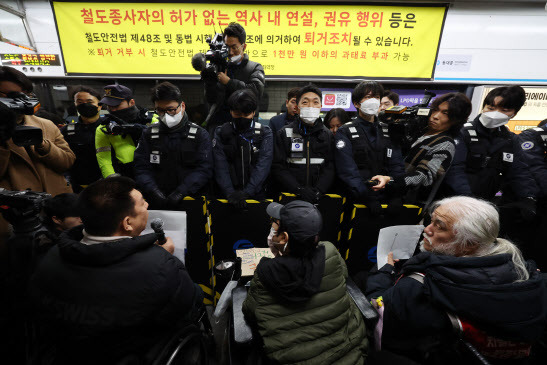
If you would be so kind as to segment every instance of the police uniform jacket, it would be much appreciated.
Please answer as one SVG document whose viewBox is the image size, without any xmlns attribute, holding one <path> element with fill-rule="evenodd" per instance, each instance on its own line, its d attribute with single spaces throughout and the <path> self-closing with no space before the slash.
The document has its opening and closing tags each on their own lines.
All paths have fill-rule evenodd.
<svg viewBox="0 0 547 365">
<path fill-rule="evenodd" d="M 355 120 L 340 127 L 335 136 L 335 155 L 336 169 L 338 176 L 348 187 L 355 196 L 378 199 L 381 194 L 371 191 L 364 182 L 376 175 L 384 175 L 391 176 L 396 179 L 405 173 L 403 158 L 400 149 L 392 144 L 388 134 L 387 127 L 382 127 L 376 119 L 373 124 L 358 117 Z"/>
<path fill-rule="evenodd" d="M 231 123 L 226 123 L 216 129 L 213 141 L 213 152 L 215 168 L 215 179 L 225 197 L 237 190 L 243 190 L 248 196 L 253 197 L 262 192 L 264 183 L 270 172 L 273 156 L 273 137 L 270 128 L 254 121 L 250 128 L 242 133 L 237 132 Z"/>
<path fill-rule="evenodd" d="M 76 156 L 76 159 L 69 171 L 70 179 L 73 186 L 78 190 L 101 178 L 102 174 L 97 161 L 95 145 L 96 128 L 101 124 L 102 116 L 95 123 L 85 124 L 79 116 L 76 120 L 72 120 L 66 125 L 61 128 L 61 132 Z"/>
<path fill-rule="evenodd" d="M 298 117 L 295 121 L 279 130 L 275 139 L 274 160 L 272 166 L 272 174 L 280 188 L 284 191 L 296 194 L 298 187 L 310 186 L 317 189 L 322 193 L 327 193 L 333 184 L 335 173 L 333 154 L 333 135 L 323 124 L 319 117 L 312 126 L 305 125 Z"/>
<path fill-rule="evenodd" d="M 278 131 L 286 125 L 292 122 L 295 118 L 296 117 L 289 117 L 288 113 L 283 113 L 275 116 L 270 119 L 269 126 L 271 129 L 274 136 L 276 136 Z"/>
<path fill-rule="evenodd" d="M 170 129 L 162 123 L 155 123 L 146 128 L 142 135 L 135 153 L 135 180 L 142 192 L 148 192 L 159 189 L 166 195 L 176 191 L 184 195 L 192 195 L 198 193 L 208 182 L 212 178 L 213 170 L 213 161 L 209 134 L 201 127 L 189 121 L 188 116 L 185 111 L 183 118 L 180 124 Z"/>
<path fill-rule="evenodd" d="M 539 196 L 543 198 L 547 198 L 547 162 L 546 158 L 547 144 L 547 125 L 542 126 L 529 129 L 522 132 L 519 136 L 520 147 L 522 150 L 533 177 L 539 189 Z"/>
<path fill-rule="evenodd" d="M 472 195 L 489 200 L 493 199 L 498 191 L 502 190 L 506 197 L 516 196 L 521 198 L 537 196 L 538 190 L 530 172 L 517 136 L 504 126 L 491 130 L 484 127 L 479 119 L 480 115 L 473 121 L 466 123 L 460 133 L 456 147 L 456 155 L 452 165 L 445 177 L 445 181 L 451 191 L 451 195 Z"/>
<path fill-rule="evenodd" d="M 142 131 L 147 123 L 153 122 L 157 121 L 157 116 L 143 108 L 139 110 L 136 120 L 131 122 L 135 125 L 136 129 L 133 135 L 129 134 L 117 135 L 111 135 L 105 132 L 105 126 L 100 126 L 96 129 L 95 142 L 97 160 L 103 177 L 107 177 L 115 173 L 134 178 L 134 153 Z"/>
</svg>

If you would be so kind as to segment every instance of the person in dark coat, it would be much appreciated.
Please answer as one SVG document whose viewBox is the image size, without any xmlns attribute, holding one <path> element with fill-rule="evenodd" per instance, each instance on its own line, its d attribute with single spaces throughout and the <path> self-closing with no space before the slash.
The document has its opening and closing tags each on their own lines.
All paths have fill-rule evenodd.
<svg viewBox="0 0 547 365">
<path fill-rule="evenodd" d="M 232 117 L 232 121 L 217 127 L 213 141 L 213 153 L 215 165 L 215 179 L 224 197 L 228 198 L 229 203 L 241 209 L 246 207 L 246 199 L 255 199 L 259 200 L 265 198 L 265 191 L 264 184 L 269 174 L 273 157 L 273 139 L 270 127 L 261 125 L 253 119 L 257 105 L 257 98 L 250 90 L 238 90 L 230 96 L 228 103 Z"/>
<path fill-rule="evenodd" d="M 210 138 L 206 130 L 190 121 L 187 114 L 180 90 L 168 81 L 155 86 L 152 90 L 152 98 L 160 122 L 151 125 L 144 130 L 135 153 L 135 173 L 137 186 L 142 190 L 145 197 L 150 203 L 153 209 L 177 209 L 185 196 L 198 194 L 205 191 L 213 173 L 213 161 Z"/>
<path fill-rule="evenodd" d="M 365 203 L 375 217 L 381 213 L 381 203 L 388 203 L 389 209 L 397 209 L 401 207 L 400 194 L 385 192 L 375 192 L 368 188 L 367 181 L 376 175 L 390 176 L 396 179 L 404 174 L 404 164 L 400 148 L 393 144 L 389 136 L 387 127 L 381 126 L 377 117 L 380 104 L 380 99 L 383 94 L 383 87 L 377 82 L 372 81 L 368 82 L 362 82 L 356 86 L 352 94 L 352 102 L 359 111 L 357 119 L 340 127 L 335 136 L 335 159 L 337 176 L 344 182 L 348 195 L 356 201 Z"/>
<path fill-rule="evenodd" d="M 328 193 L 334 181 L 335 174 L 333 144 L 333 135 L 324 125 L 319 116 L 322 104 L 322 92 L 315 85 L 311 84 L 300 89 L 297 99 L 298 107 L 298 114 L 295 120 L 278 131 L 275 141 L 274 158 L 272 166 L 272 174 L 278 191 L 296 194 L 301 199 L 313 203 L 317 202 L 324 194 Z"/>
<path fill-rule="evenodd" d="M 526 219 L 532 219 L 536 212 L 536 200 L 539 192 L 522 151 L 517 135 L 513 133 L 505 126 L 518 112 L 526 101 L 525 91 L 519 86 L 495 88 L 489 92 L 484 101 L 482 112 L 472 121 L 464 124 L 459 137 L 454 161 L 444 180 L 444 192 L 445 196 L 458 195 L 467 195 L 493 201 L 497 193 L 502 191 L 502 204 L 513 203 L 519 210 L 522 217 Z"/>
<path fill-rule="evenodd" d="M 297 96 L 300 88 L 296 87 L 288 90 L 287 98 L 285 103 L 287 112 L 279 114 L 275 116 L 270 119 L 269 126 L 272 130 L 273 135 L 275 137 L 278 131 L 285 126 L 290 123 L 296 118 L 297 110 Z"/>
<path fill-rule="evenodd" d="M 77 226 L 62 234 L 56 246 L 51 249 L 39 264 L 31 280 L 30 295 L 33 306 L 33 313 L 44 336 L 38 341 L 41 350 L 34 355 L 44 363 L 50 358 L 54 364 L 112 364 L 129 354 L 141 356 L 164 337 L 182 325 L 194 320 L 202 299 L 201 289 L 191 281 L 183 263 L 173 255 L 174 245 L 170 237 L 162 247 L 157 244 L 157 234 L 140 235 L 146 226 L 148 215 L 148 205 L 131 179 L 124 177 L 112 177 L 95 182 L 81 192 L 77 203 L 84 226 Z"/>
<path fill-rule="evenodd" d="M 486 201 L 462 196 L 443 199 L 432 205 L 431 224 L 425 228 L 423 240 L 420 247 L 423 252 L 409 259 L 402 267 L 401 272 L 395 273 L 395 260 L 392 252 L 388 256 L 388 263 L 376 272 L 371 272 L 368 278 L 366 294 L 369 299 L 381 298 L 384 306 L 381 347 L 419 361 L 432 360 L 440 353 L 446 364 L 451 358 L 446 352 L 455 339 L 454 334 L 458 334 L 478 348 L 480 352 L 496 361 L 507 357 L 514 361 L 530 354 L 530 345 L 541 337 L 547 322 L 547 293 L 544 281 L 532 262 L 525 262 L 518 248 L 508 240 L 498 238 L 499 228 L 499 215 L 494 205 Z"/>
<path fill-rule="evenodd" d="M 259 106 L 265 87 L 265 76 L 263 66 L 257 62 L 251 61 L 245 52 L 247 49 L 247 36 L 244 28 L 238 23 L 232 22 L 224 29 L 223 36 L 223 40 L 229 52 L 229 60 L 225 71 L 217 72 L 216 79 L 206 76 L 202 71 L 205 81 L 205 95 L 207 102 L 212 106 L 205 122 L 210 133 L 213 133 L 216 127 L 230 121 L 231 117 L 228 105 L 226 103 L 231 94 L 237 90 L 247 89 L 253 92 L 259 101 Z M 257 105 L 256 115 L 258 118 L 259 110 Z"/>
<path fill-rule="evenodd" d="M 278 364 L 346 364 L 351 365 L 364 364 L 368 348 L 365 325 L 358 309 L 350 297 L 346 288 L 347 270 L 344 262 L 337 250 L 330 242 L 318 242 L 318 235 L 322 226 L 322 217 L 317 208 L 310 203 L 296 200 L 284 205 L 272 202 L 267 208 L 267 212 L 273 219 L 268 242 L 276 258 L 263 258 L 258 265 L 251 283 L 248 295 L 243 304 L 243 312 L 247 320 L 258 329 L 263 341 L 263 350 L 268 358 Z"/>
</svg>

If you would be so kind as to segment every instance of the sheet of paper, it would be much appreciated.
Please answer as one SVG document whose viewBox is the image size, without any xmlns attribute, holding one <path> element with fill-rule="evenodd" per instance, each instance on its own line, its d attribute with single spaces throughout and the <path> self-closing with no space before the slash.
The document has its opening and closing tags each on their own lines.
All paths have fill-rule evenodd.
<svg viewBox="0 0 547 365">
<path fill-rule="evenodd" d="M 236 250 L 236 255 L 242 259 L 242 276 L 253 276 L 257 265 L 262 257 L 266 257 L 273 258 L 274 256 L 269 248 L 251 248 L 247 249 Z"/>
<path fill-rule="evenodd" d="M 377 262 L 378 268 L 382 268 L 387 262 L 387 256 L 389 252 L 393 252 L 394 259 L 407 259 L 411 257 L 414 252 L 419 239 L 424 227 L 423 225 L 400 225 L 398 226 L 392 226 L 381 229 L 379 233 L 377 249 Z"/>
<path fill-rule="evenodd" d="M 187 235 L 186 218 L 186 212 L 182 211 L 149 210 L 149 215 L 146 228 L 142 234 L 153 233 L 153 231 L 150 226 L 151 221 L 156 218 L 160 218 L 164 223 L 163 227 L 166 237 L 170 237 L 173 241 L 175 246 L 174 256 L 185 263 L 186 239 Z"/>
</svg>

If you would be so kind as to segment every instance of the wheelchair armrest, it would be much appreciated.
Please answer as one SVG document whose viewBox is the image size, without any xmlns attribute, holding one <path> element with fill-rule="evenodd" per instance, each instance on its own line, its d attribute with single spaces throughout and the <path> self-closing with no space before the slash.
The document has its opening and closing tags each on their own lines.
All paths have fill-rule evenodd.
<svg viewBox="0 0 547 365">
<path fill-rule="evenodd" d="M 232 319 L 234 331 L 234 339 L 235 343 L 240 345 L 250 343 L 253 337 L 251 328 L 250 327 L 245 320 L 242 309 L 243 303 L 247 295 L 247 288 L 244 286 L 239 286 L 234 288 L 232 292 Z"/>
<path fill-rule="evenodd" d="M 376 310 L 365 296 L 353 281 L 352 279 L 348 277 L 346 282 L 347 290 L 350 296 L 364 317 L 366 325 L 371 327 L 375 326 L 379 318 L 378 312 Z"/>
</svg>

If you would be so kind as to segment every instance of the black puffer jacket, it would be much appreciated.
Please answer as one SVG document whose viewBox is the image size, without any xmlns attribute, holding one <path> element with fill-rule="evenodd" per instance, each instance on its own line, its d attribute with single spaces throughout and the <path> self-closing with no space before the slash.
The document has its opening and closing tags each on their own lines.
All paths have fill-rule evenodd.
<svg viewBox="0 0 547 365">
<path fill-rule="evenodd" d="M 58 355 L 51 355 L 57 359 L 61 356 L 67 363 L 74 354 L 79 363 L 88 361 L 99 363 L 110 363 L 126 353 L 146 351 L 164 335 L 168 334 L 179 324 L 187 319 L 192 307 L 202 294 L 198 287 L 194 285 L 181 261 L 154 243 L 156 239 L 155 234 L 112 242 L 87 245 L 81 243 L 83 226 L 79 226 L 62 234 L 56 246 L 52 248 L 40 263 L 31 281 L 30 293 L 38 322 L 43 324 L 50 348 L 57 348 Z"/>
<path fill-rule="evenodd" d="M 447 315 L 447 311 L 454 313 L 491 335 L 507 340 L 526 342 L 530 343 L 540 338 L 546 326 L 547 312 L 547 293 L 544 281 L 532 262 L 528 266 L 530 277 L 528 281 L 514 282 L 516 274 L 510 255 L 506 254 L 483 257 L 457 257 L 436 255 L 428 252 L 424 252 L 408 260 L 402 268 L 402 277 L 391 274 L 394 267 L 388 264 L 369 276 L 367 284 L 367 297 L 374 298 L 382 296 L 385 305 L 382 347 L 408 355 L 426 351 L 435 346 L 447 342 L 451 337 L 452 328 Z M 413 272 L 425 273 L 424 284 L 407 276 Z"/>
</svg>

